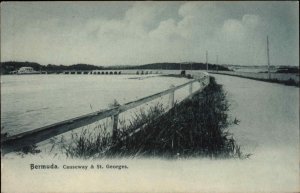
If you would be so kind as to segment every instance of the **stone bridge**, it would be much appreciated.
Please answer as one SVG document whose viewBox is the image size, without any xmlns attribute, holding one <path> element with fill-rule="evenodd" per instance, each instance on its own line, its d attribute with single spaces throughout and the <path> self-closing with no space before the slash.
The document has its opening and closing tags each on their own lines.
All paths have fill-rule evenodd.
<svg viewBox="0 0 300 193">
<path fill-rule="evenodd" d="M 70 74 L 74 75 L 78 74 L 93 75 L 140 75 L 159 74 L 179 74 L 183 73 L 183 70 L 171 70 L 151 69 L 134 69 L 122 70 L 118 70 L 114 69 L 116 70 L 73 70 L 63 71 L 63 74 L 70 75 Z M 184 73 L 194 75 L 199 74 L 200 70 L 184 70 Z"/>
</svg>

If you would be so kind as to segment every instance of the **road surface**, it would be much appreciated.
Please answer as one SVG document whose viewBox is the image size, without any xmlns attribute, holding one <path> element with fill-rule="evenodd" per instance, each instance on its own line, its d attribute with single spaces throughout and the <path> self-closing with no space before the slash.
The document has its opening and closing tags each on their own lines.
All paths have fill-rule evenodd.
<svg viewBox="0 0 300 193">
<path fill-rule="evenodd" d="M 224 89 L 227 93 L 227 98 L 231 104 L 230 111 L 232 117 L 236 117 L 240 122 L 238 126 L 234 126 L 231 130 L 239 145 L 241 145 L 244 152 L 253 154 L 248 165 L 257 176 L 253 175 L 262 183 L 257 185 L 256 189 L 265 189 L 275 191 L 285 187 L 289 190 L 300 190 L 299 187 L 299 88 L 292 86 L 287 86 L 279 84 L 269 83 L 247 79 L 223 75 L 213 75 L 218 83 L 222 84 Z M 273 187 L 268 187 L 273 183 Z M 274 178 L 274 181 L 269 181 Z"/>
</svg>

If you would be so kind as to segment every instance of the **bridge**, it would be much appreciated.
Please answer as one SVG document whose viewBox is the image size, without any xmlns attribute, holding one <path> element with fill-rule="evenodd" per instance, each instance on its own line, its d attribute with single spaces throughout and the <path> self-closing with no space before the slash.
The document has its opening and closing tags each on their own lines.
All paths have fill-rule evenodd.
<svg viewBox="0 0 300 193">
<path fill-rule="evenodd" d="M 207 72 L 203 70 L 178 70 L 158 69 L 132 69 L 118 70 L 114 69 L 116 70 L 75 70 L 63 71 L 63 74 L 68 75 L 152 75 L 178 75 L 184 73 L 184 74 L 188 74 L 195 78 L 199 78 L 202 76 L 200 75 Z"/>
<path fill-rule="evenodd" d="M 63 74 L 74 74 L 72 75 L 79 74 L 84 74 L 89 75 L 87 74 L 98 75 L 113 75 L 130 74 L 144 75 L 151 74 L 161 74 L 162 72 L 162 70 L 148 69 L 143 69 L 125 70 L 121 70 L 116 69 L 112 70 L 71 70 L 63 71 Z"/>
</svg>

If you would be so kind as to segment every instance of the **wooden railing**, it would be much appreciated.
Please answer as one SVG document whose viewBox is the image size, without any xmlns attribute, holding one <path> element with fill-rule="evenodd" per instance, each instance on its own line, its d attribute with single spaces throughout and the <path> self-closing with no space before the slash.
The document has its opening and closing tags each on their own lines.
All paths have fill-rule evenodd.
<svg viewBox="0 0 300 193">
<path fill-rule="evenodd" d="M 189 85 L 189 96 L 198 91 L 193 92 L 193 83 L 198 82 L 201 84 L 202 88 L 209 84 L 209 76 L 206 74 L 205 76 L 199 79 L 195 79 L 191 81 L 175 87 L 174 86 L 164 91 L 145 97 L 135 101 L 129 102 L 123 105 L 117 106 L 110 109 L 98 111 L 88 114 L 67 120 L 53 124 L 29 131 L 15 135 L 11 136 L 1 137 L 1 141 L 2 153 L 8 153 L 20 149 L 24 147 L 30 146 L 56 136 L 72 130 L 78 128 L 88 125 L 100 120 L 111 117 L 112 124 L 112 137 L 114 140 L 116 132 L 118 128 L 118 120 L 119 114 L 153 100 L 168 94 L 170 95 L 169 106 L 172 108 L 174 105 L 174 95 L 175 91 L 188 85 Z"/>
</svg>

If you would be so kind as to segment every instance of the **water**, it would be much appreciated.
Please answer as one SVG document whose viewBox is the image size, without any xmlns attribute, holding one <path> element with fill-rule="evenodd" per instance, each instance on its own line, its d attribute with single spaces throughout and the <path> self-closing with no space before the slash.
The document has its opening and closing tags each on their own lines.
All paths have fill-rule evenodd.
<svg viewBox="0 0 300 193">
<path fill-rule="evenodd" d="M 15 76 L 17 75 L 1 76 L 1 127 L 5 127 L 2 131 L 10 134 L 14 134 L 34 129 L 71 118 L 93 112 L 99 110 L 108 108 L 108 106 L 115 99 L 121 104 L 135 100 L 164 90 L 169 88 L 171 84 L 176 85 L 180 85 L 190 80 L 180 78 L 162 77 L 150 75 L 147 76 L 125 75 L 33 75 Z"/>
<path fill-rule="evenodd" d="M 233 67 L 232 69 L 237 72 L 255 72 L 253 73 L 267 72 L 268 70 L 268 66 L 255 66 L 251 67 L 247 66 L 235 66 L 237 67 Z M 272 66 L 270 68 L 270 72 L 276 72 L 278 69 L 276 67 Z"/>
</svg>

